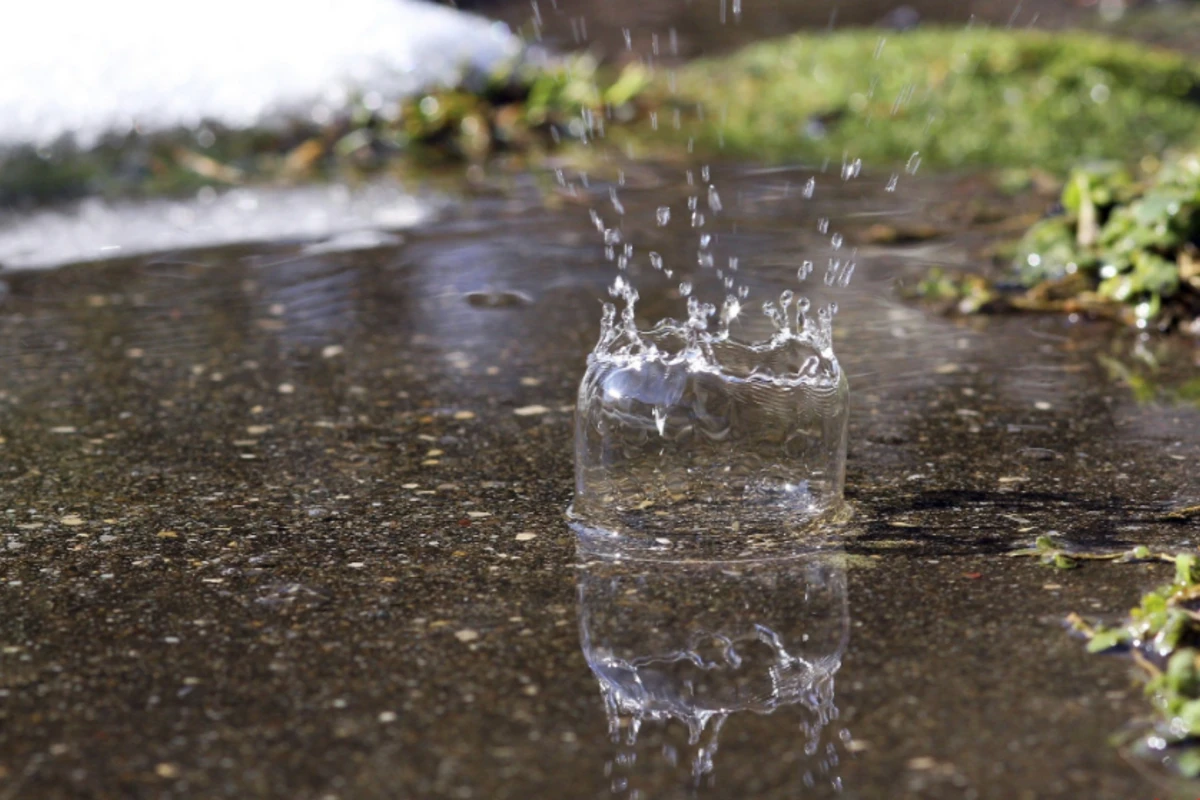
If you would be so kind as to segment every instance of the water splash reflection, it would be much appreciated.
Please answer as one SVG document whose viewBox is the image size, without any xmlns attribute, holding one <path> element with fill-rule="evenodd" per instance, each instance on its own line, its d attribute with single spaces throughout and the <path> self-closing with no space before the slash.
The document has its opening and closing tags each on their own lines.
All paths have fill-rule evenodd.
<svg viewBox="0 0 1200 800">
<path fill-rule="evenodd" d="M 694 785 L 715 782 L 714 763 L 722 728 L 731 716 L 748 711 L 765 716 L 786 708 L 801 718 L 797 728 L 787 717 L 778 722 L 795 731 L 799 770 L 795 779 L 810 787 L 822 782 L 839 791 L 840 743 L 850 740 L 848 731 L 833 729 L 839 715 L 835 700 L 835 677 L 848 641 L 849 619 L 845 558 L 841 546 L 816 547 L 784 558 L 731 561 L 673 561 L 596 558 L 580 540 L 578 587 L 581 644 L 586 660 L 597 679 L 607 713 L 610 734 L 619 751 L 610 765 L 613 792 L 642 797 L 633 771 L 641 751 L 651 746 L 638 738 L 645 722 L 667 727 L 672 720 L 686 726 L 689 774 Z M 680 759 L 677 748 L 663 744 L 660 757 L 672 763 Z"/>
</svg>

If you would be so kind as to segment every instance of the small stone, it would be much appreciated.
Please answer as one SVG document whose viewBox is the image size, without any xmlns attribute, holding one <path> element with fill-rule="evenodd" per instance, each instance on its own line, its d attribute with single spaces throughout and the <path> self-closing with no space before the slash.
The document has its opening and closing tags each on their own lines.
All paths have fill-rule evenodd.
<svg viewBox="0 0 1200 800">
<path fill-rule="evenodd" d="M 417 483 L 407 483 L 401 485 L 401 488 L 411 490 L 418 489 L 420 485 Z"/>
<path fill-rule="evenodd" d="M 272 426 L 268 425 L 250 425 L 252 426 L 247 426 L 246 431 L 250 436 L 260 436 L 265 434 L 271 430 Z"/>
<path fill-rule="evenodd" d="M 536 538 L 537 534 L 532 532 L 522 532 L 515 535 L 515 540 L 519 542 L 526 542 L 532 540 Z"/>
<path fill-rule="evenodd" d="M 162 530 L 157 533 L 157 537 L 165 539 L 173 539 L 178 537 L 177 532 L 170 530 Z"/>
<path fill-rule="evenodd" d="M 1053 406 L 1051 403 L 1044 401 L 1035 402 L 1034 406 L 1037 410 L 1046 411 L 1051 410 Z"/>
<path fill-rule="evenodd" d="M 464 643 L 472 642 L 479 638 L 479 634 L 477 631 L 470 629 L 463 629 L 455 632 L 455 638 Z"/>
<path fill-rule="evenodd" d="M 479 519 L 486 518 L 491 516 L 491 514 L 487 512 L 475 511 L 468 511 L 467 516 L 473 519 Z"/>
<path fill-rule="evenodd" d="M 550 409 L 542 405 L 531 405 L 518 408 L 514 410 L 514 414 L 522 417 L 540 415 L 549 413 Z"/>
<path fill-rule="evenodd" d="M 60 519 L 61 524 L 74 527 L 84 525 L 85 521 L 82 517 L 76 514 L 68 514 Z"/>
<path fill-rule="evenodd" d="M 542 383 L 541 379 L 534 377 L 522 377 L 520 380 L 520 385 L 528 387 L 534 387 L 538 386 Z"/>
<path fill-rule="evenodd" d="M 476 415 L 473 411 L 466 410 L 456 412 L 453 416 L 453 419 L 461 421 L 465 421 L 475 419 Z"/>
<path fill-rule="evenodd" d="M 155 766 L 155 773 L 160 777 L 166 779 L 173 779 L 178 777 L 180 773 L 179 767 L 173 764 L 164 762 Z"/>
<path fill-rule="evenodd" d="M 913 758 L 908 760 L 907 765 L 909 769 L 920 771 L 924 771 L 933 769 L 938 765 L 934 758 L 927 756 Z"/>
<path fill-rule="evenodd" d="M 366 566 L 364 562 L 350 562 L 348 565 L 349 568 L 354 569 L 361 569 Z"/>
<path fill-rule="evenodd" d="M 295 393 L 295 387 L 293 384 L 284 382 L 280 384 L 277 389 L 280 394 L 289 395 Z"/>
<path fill-rule="evenodd" d="M 50 429 L 50 433 L 58 435 L 67 435 L 77 433 L 77 428 L 73 426 L 57 426 Z"/>
<path fill-rule="evenodd" d="M 322 358 L 327 359 L 331 359 L 341 355 L 344 353 L 344 347 L 341 345 L 330 345 L 323 348 L 321 352 Z"/>
<path fill-rule="evenodd" d="M 133 359 L 140 359 L 146 354 L 142 348 L 133 347 L 126 350 L 125 353 L 126 357 Z"/>
<path fill-rule="evenodd" d="M 388 724 L 396 721 L 397 717 L 397 713 L 390 711 L 383 711 L 378 716 L 378 721 L 384 724 Z"/>
<path fill-rule="evenodd" d="M 430 458 L 435 458 L 444 455 L 444 451 L 439 449 L 432 449 L 427 452 L 426 456 Z"/>
</svg>

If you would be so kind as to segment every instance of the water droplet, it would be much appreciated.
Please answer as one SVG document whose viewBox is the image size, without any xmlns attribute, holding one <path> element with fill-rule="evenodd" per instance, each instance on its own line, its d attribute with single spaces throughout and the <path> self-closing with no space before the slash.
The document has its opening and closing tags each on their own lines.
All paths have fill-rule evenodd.
<svg viewBox="0 0 1200 800">
<path fill-rule="evenodd" d="M 820 218 L 818 221 L 818 229 L 819 233 L 824 234 L 828 234 L 829 224 L 829 218 Z"/>
<path fill-rule="evenodd" d="M 710 185 L 708 189 L 708 196 L 707 200 L 709 208 L 715 213 L 722 210 L 722 205 L 719 195 L 715 186 Z"/>
<path fill-rule="evenodd" d="M 895 192 L 898 184 L 899 176 L 894 173 L 890 178 L 886 186 L 886 192 Z"/>
<path fill-rule="evenodd" d="M 810 177 L 805 184 L 803 191 L 803 197 L 806 199 L 810 199 L 814 196 L 816 184 L 815 178 Z"/>
<path fill-rule="evenodd" d="M 659 270 L 663 269 L 664 260 L 660 253 L 651 251 L 649 255 L 650 262 L 654 269 Z"/>
<path fill-rule="evenodd" d="M 615 187 L 610 187 L 609 191 L 610 195 L 610 200 L 614 208 L 620 216 L 625 214 L 625 209 L 618 197 L 617 191 Z"/>
<path fill-rule="evenodd" d="M 910 156 L 905 169 L 909 175 L 915 175 L 921 163 L 921 159 L 919 151 L 916 151 Z"/>
<path fill-rule="evenodd" d="M 671 215 L 670 207 L 666 206 L 660 206 L 656 212 L 656 218 L 658 226 L 661 227 L 665 226 L 669 223 Z"/>
<path fill-rule="evenodd" d="M 679 285 L 679 291 L 681 296 L 688 297 L 691 295 L 693 287 L 691 282 L 684 280 Z"/>
</svg>

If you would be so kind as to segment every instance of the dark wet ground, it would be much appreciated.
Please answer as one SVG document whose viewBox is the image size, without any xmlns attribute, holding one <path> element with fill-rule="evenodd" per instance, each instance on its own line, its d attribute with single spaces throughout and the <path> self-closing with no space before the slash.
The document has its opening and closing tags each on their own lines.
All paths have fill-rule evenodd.
<svg viewBox="0 0 1200 800">
<path fill-rule="evenodd" d="M 853 285 L 841 293 L 838 348 L 853 385 L 848 492 L 859 513 L 842 541 L 818 559 L 749 571 L 579 564 L 562 512 L 571 498 L 571 402 L 599 321 L 598 299 L 613 274 L 586 208 L 613 216 L 604 187 L 590 198 L 544 200 L 530 184 L 474 197 L 386 249 L 304 256 L 300 243 L 234 248 L 7 276 L 0 318 L 0 799 L 79 797 L 496 798 L 637 797 L 907 797 L 1157 797 L 1168 793 L 1116 754 L 1108 738 L 1147 709 L 1125 661 L 1087 655 L 1061 624 L 1066 613 L 1119 614 L 1165 575 L 1160 567 L 1095 564 L 1063 573 L 1003 553 L 1049 531 L 1077 545 L 1194 545 L 1196 524 L 1162 522 L 1163 511 L 1200 502 L 1200 408 L 1167 401 L 1138 403 L 1112 370 L 1155 355 L 1164 385 L 1196 373 L 1194 345 L 1137 339 L 1099 325 L 1032 316 L 956 321 L 896 301 L 892 285 L 928 262 L 969 263 L 982 236 L 969 233 L 895 249 L 863 244 Z M 685 635 L 701 615 L 712 628 L 767 622 L 822 666 L 821 677 L 779 685 L 775 713 L 736 712 L 723 724 L 711 772 L 694 787 L 684 725 L 646 722 L 635 745 L 612 744 L 591 657 Z M 888 195 L 881 175 L 846 184 L 822 175 L 814 201 L 798 196 L 806 171 L 716 175 L 727 211 L 708 223 L 718 245 L 758 265 L 759 296 L 792 283 L 797 258 L 826 255 L 819 217 L 861 244 L 873 223 L 954 225 L 1042 202 L 999 198 L 969 180 L 910 180 Z M 695 258 L 696 234 L 681 221 L 655 228 L 654 207 L 681 203 L 688 190 L 677 169 L 627 174 L 625 229 L 629 240 L 682 262 Z M 667 287 L 639 273 L 648 316 L 678 308 Z"/>
</svg>

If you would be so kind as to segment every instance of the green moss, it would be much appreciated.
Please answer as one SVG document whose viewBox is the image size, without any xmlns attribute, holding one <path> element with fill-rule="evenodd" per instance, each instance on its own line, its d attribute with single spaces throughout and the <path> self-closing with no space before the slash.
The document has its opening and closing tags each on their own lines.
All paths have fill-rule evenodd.
<svg viewBox="0 0 1200 800">
<path fill-rule="evenodd" d="M 868 168 L 907 164 L 916 152 L 924 166 L 1025 165 L 1064 169 L 1082 159 L 1135 157 L 1170 146 L 1200 141 L 1200 66 L 1181 55 L 1087 34 L 973 30 L 927 30 L 897 34 L 865 30 L 800 35 L 752 46 L 726 58 L 696 62 L 678 71 L 676 95 L 660 85 L 659 102 L 691 113 L 699 103 L 705 120 L 697 127 L 698 144 L 733 155 L 773 160 L 861 158 Z"/>
</svg>

